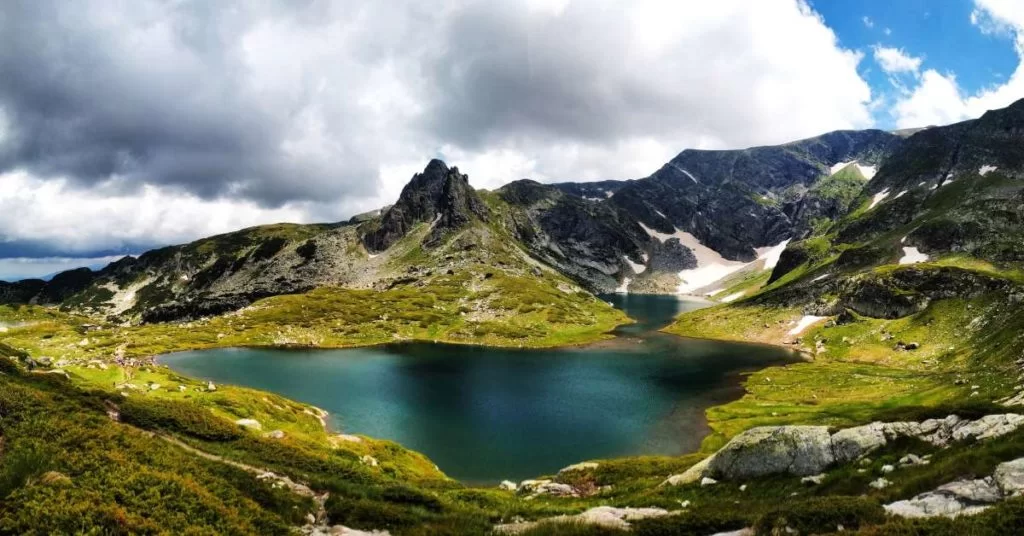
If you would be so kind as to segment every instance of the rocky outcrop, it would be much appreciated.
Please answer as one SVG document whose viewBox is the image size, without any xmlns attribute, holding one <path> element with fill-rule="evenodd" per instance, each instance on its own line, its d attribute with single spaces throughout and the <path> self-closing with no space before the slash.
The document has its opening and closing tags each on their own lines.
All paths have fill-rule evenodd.
<svg viewBox="0 0 1024 536">
<path fill-rule="evenodd" d="M 486 221 L 488 214 L 487 208 L 476 193 L 469 185 L 467 176 L 458 172 L 458 168 L 449 168 L 444 162 L 435 159 L 430 162 L 422 173 L 417 174 L 403 189 L 397 202 L 385 211 L 379 222 L 366 224 L 362 239 L 366 249 L 373 252 L 383 251 L 408 234 L 417 224 L 431 222 L 431 230 L 423 244 L 429 247 L 436 246 L 448 232 L 462 228 L 475 217 Z"/>
<path fill-rule="evenodd" d="M 943 485 L 932 491 L 920 494 L 910 499 L 893 502 L 884 506 L 888 513 L 902 517 L 913 518 L 942 517 L 954 517 L 979 513 L 1003 499 L 1019 496 L 1024 489 L 1024 457 L 999 464 L 992 476 L 981 479 L 969 480 L 958 480 Z"/>
<path fill-rule="evenodd" d="M 669 477 L 665 483 L 671 485 L 681 485 L 697 482 L 704 478 L 723 480 L 739 480 L 773 474 L 789 474 L 799 476 L 817 475 L 834 464 L 857 460 L 901 437 L 915 438 L 943 448 L 951 443 L 972 440 L 984 440 L 1001 436 L 1018 429 L 1024 422 L 1024 416 L 1016 414 L 986 415 L 976 420 L 967 420 L 951 415 L 943 419 L 931 419 L 921 422 L 877 422 L 832 433 L 825 426 L 785 426 L 753 428 L 735 437 L 721 449 L 683 473 Z"/>
<path fill-rule="evenodd" d="M 640 266 L 639 270 L 646 270 L 648 251 L 655 243 L 631 215 L 607 203 L 600 203 L 579 198 L 552 187 L 529 180 L 519 180 L 502 187 L 497 193 L 512 209 L 508 215 L 506 225 L 532 255 L 578 281 L 590 289 L 601 292 L 612 292 L 624 277 L 632 277 L 636 271 L 630 264 Z"/>
</svg>

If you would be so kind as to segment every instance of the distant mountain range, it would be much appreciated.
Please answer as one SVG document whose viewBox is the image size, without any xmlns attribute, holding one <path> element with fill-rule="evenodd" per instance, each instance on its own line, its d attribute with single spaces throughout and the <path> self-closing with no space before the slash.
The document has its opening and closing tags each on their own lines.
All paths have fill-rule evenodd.
<svg viewBox="0 0 1024 536">
<path fill-rule="evenodd" d="M 469 263 L 494 263 L 495 269 L 522 272 L 536 265 L 555 270 L 593 293 L 621 292 L 714 294 L 723 277 L 758 270 L 772 269 L 771 283 L 821 252 L 808 252 L 807 239 L 828 235 L 841 265 L 868 265 L 896 260 L 904 246 L 926 251 L 961 251 L 996 260 L 1020 258 L 1021 198 L 1011 184 L 1024 159 L 1022 102 L 975 120 L 948 126 L 892 133 L 879 130 L 839 131 L 782 145 L 718 151 L 685 150 L 645 179 L 543 184 L 529 180 L 515 181 L 494 191 L 477 191 L 457 168 L 434 159 L 406 185 L 395 204 L 336 224 L 261 226 L 128 257 L 97 271 L 85 268 L 56 274 L 53 279 L 0 283 L 0 302 L 54 304 L 134 322 L 187 319 L 233 311 L 267 296 L 302 293 L 321 286 L 383 289 L 425 281 L 440 273 L 456 272 Z M 886 232 L 914 223 L 896 242 Z M 980 181 L 993 184 L 980 193 L 966 186 Z"/>
</svg>

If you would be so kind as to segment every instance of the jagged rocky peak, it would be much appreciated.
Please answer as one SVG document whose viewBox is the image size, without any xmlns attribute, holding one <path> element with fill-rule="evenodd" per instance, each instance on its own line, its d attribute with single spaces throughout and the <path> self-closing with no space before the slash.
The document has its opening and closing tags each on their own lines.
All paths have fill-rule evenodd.
<svg viewBox="0 0 1024 536">
<path fill-rule="evenodd" d="M 430 161 L 422 173 L 417 173 L 404 188 L 397 202 L 385 211 L 379 222 L 372 222 L 366 225 L 362 237 L 363 243 L 368 250 L 376 252 L 385 250 L 402 238 L 419 223 L 432 223 L 432 230 L 423 243 L 428 246 L 437 245 L 448 231 L 463 227 L 475 218 L 486 220 L 489 214 L 486 206 L 469 184 L 467 176 L 459 172 L 457 167 L 449 167 L 441 160 L 435 159 Z"/>
</svg>

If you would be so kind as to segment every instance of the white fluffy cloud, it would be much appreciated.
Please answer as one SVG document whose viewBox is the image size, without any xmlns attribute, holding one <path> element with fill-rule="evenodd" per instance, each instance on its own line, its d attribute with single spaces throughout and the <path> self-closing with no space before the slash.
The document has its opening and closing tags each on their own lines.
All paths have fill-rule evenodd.
<svg viewBox="0 0 1024 536">
<path fill-rule="evenodd" d="M 304 222 L 315 208 L 307 204 L 293 204 L 271 209 L 261 207 L 250 201 L 204 200 L 192 194 L 148 185 L 134 191 L 108 191 L 103 188 L 85 190 L 71 187 L 67 180 L 41 180 L 19 171 L 0 175 L 3 192 L 0 196 L 0 227 L 6 235 L 27 243 L 44 244 L 70 255 L 131 248 L 135 245 L 168 244 L 235 230 L 258 224 L 285 221 Z"/>
<path fill-rule="evenodd" d="M 984 88 L 972 94 L 965 91 L 958 84 L 954 73 L 941 73 L 933 69 L 926 70 L 921 75 L 919 83 L 895 103 L 893 113 L 899 127 L 916 127 L 938 124 L 945 124 L 980 116 L 986 111 L 1004 107 L 1024 96 L 1024 3 L 1014 0 L 975 0 L 975 8 L 969 19 L 983 32 L 1006 34 L 1014 39 L 1019 60 L 1018 66 L 1010 78 L 1003 83 Z"/>
<path fill-rule="evenodd" d="M 177 242 L 246 225 L 281 220 L 339 219 L 392 202 L 411 174 L 437 155 L 460 167 L 476 186 L 495 187 L 514 179 L 573 180 L 641 177 L 651 172 L 684 148 L 729 148 L 783 142 L 836 129 L 871 126 L 871 89 L 857 72 L 863 55 L 840 47 L 834 33 L 804 0 L 721 0 L 709 3 L 644 0 L 443 0 L 367 3 L 344 0 L 306 3 L 168 4 L 143 0 L 130 3 L 24 5 L 7 13 L 7 34 L 16 44 L 0 57 L 0 242 L 41 241 L 83 252 L 139 242 Z"/>
<path fill-rule="evenodd" d="M 877 45 L 873 49 L 875 59 L 883 70 L 887 73 L 916 73 L 920 68 L 922 62 L 922 58 L 911 56 L 902 49 Z"/>
</svg>

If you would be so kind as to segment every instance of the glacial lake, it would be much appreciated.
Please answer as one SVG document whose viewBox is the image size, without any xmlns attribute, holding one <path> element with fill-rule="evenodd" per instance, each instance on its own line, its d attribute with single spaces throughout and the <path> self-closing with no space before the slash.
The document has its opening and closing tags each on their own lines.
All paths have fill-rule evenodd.
<svg viewBox="0 0 1024 536">
<path fill-rule="evenodd" d="M 618 329 L 614 339 L 583 347 L 529 350 L 418 343 L 406 343 L 365 348 L 333 350 L 218 349 L 170 354 L 159 361 L 188 376 L 271 391 L 330 411 L 330 426 L 340 432 L 389 439 L 427 455 L 449 476 L 473 484 L 492 484 L 504 479 L 517 480 L 555 472 L 561 467 L 584 460 L 634 455 L 676 455 L 694 451 L 707 432 L 704 410 L 741 396 L 742 373 L 798 359 L 793 352 L 765 346 L 687 339 L 656 332 L 680 312 L 702 306 L 670 296 L 618 295 L 604 297 L 638 322 Z"/>
</svg>

